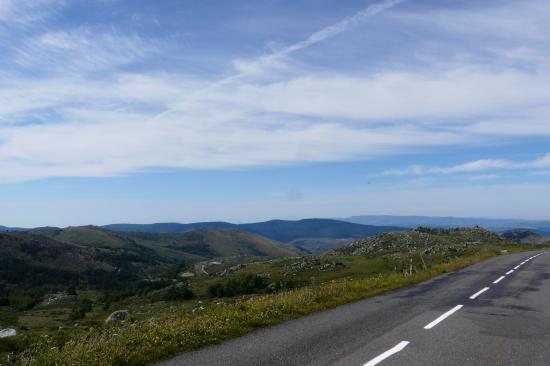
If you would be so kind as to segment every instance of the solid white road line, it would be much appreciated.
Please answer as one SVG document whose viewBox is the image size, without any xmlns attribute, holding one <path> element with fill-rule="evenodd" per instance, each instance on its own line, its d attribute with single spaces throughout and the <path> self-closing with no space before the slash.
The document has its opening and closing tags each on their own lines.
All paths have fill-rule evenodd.
<svg viewBox="0 0 550 366">
<path fill-rule="evenodd" d="M 406 341 L 402 341 L 391 349 L 385 352 L 363 365 L 364 366 L 372 366 L 376 365 L 394 354 L 399 352 L 405 348 L 410 342 Z"/>
<path fill-rule="evenodd" d="M 451 315 L 462 308 L 464 306 L 462 305 L 457 305 L 452 309 L 439 317 L 432 322 L 425 326 L 424 329 L 431 329 Z"/>
<path fill-rule="evenodd" d="M 513 268 L 512 270 L 511 270 L 507 272 L 506 271 L 506 275 L 508 275 L 514 272 Z"/>
<path fill-rule="evenodd" d="M 490 289 L 488 288 L 490 287 L 486 287 L 484 288 L 471 296 L 469 298 L 473 300 L 474 299 L 478 297 L 480 295 Z"/>
<path fill-rule="evenodd" d="M 504 276 L 499 277 L 498 279 L 493 282 L 493 284 L 497 284 L 498 283 L 506 277 Z"/>
</svg>

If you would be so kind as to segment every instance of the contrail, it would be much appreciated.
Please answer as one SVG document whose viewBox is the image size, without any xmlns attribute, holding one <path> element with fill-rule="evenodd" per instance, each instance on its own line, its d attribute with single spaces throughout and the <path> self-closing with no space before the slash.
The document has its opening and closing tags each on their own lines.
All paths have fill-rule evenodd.
<svg viewBox="0 0 550 366">
<path fill-rule="evenodd" d="M 306 39 L 288 46 L 283 49 L 267 55 L 260 56 L 254 61 L 248 62 L 251 64 L 257 64 L 260 68 L 265 62 L 279 59 L 287 56 L 295 52 L 309 47 L 346 31 L 360 24 L 370 18 L 407 0 L 386 0 L 375 4 L 372 4 L 351 16 L 347 17 L 340 21 L 332 25 L 326 27 L 312 34 Z M 251 71 L 242 71 L 234 75 L 224 78 L 209 85 L 186 98 L 182 102 L 193 100 L 208 91 L 239 79 L 251 74 Z M 172 108 L 158 114 L 151 120 L 157 120 L 177 109 Z"/>
<path fill-rule="evenodd" d="M 380 3 L 374 4 L 367 7 L 353 15 L 345 18 L 342 20 L 336 23 L 310 35 L 307 39 L 292 45 L 288 47 L 280 53 L 286 55 L 318 43 L 346 31 L 363 22 L 369 18 L 397 5 L 405 1 L 406 0 L 387 0 Z"/>
</svg>

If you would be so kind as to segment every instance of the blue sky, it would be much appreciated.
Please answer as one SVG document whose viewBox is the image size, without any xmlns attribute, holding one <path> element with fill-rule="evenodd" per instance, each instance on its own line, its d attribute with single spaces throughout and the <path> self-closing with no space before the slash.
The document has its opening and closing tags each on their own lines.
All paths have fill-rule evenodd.
<svg viewBox="0 0 550 366">
<path fill-rule="evenodd" d="M 274 218 L 341 217 L 362 214 L 441 215 L 550 219 L 550 25 L 550 4 L 546 1 L 424 1 L 236 0 L 138 1 L 0 0 L 0 224 L 13 226 L 70 225 L 138 222 L 223 220 L 242 222 Z"/>
</svg>

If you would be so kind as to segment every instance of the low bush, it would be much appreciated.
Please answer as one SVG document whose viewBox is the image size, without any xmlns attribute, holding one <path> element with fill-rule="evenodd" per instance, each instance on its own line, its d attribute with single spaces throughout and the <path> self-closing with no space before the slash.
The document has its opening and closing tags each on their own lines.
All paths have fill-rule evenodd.
<svg viewBox="0 0 550 366">
<path fill-rule="evenodd" d="M 211 297 L 231 297 L 239 295 L 250 294 L 257 292 L 266 288 L 268 284 L 264 278 L 258 275 L 252 274 L 246 274 L 210 285 L 208 291 Z"/>
</svg>

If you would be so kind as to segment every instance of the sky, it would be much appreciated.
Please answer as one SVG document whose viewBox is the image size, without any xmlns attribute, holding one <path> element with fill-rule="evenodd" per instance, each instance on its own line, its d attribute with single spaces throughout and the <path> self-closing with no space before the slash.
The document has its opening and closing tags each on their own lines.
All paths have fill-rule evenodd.
<svg viewBox="0 0 550 366">
<path fill-rule="evenodd" d="M 505 218 L 550 219 L 550 1 L 367 0 L 184 0 L 141 1 L 137 0 L 0 0 L 0 225 L 25 227 L 120 223 L 183 222 L 221 220 L 239 222 L 310 217 L 343 217 L 365 214 L 458 216 Z"/>
</svg>

